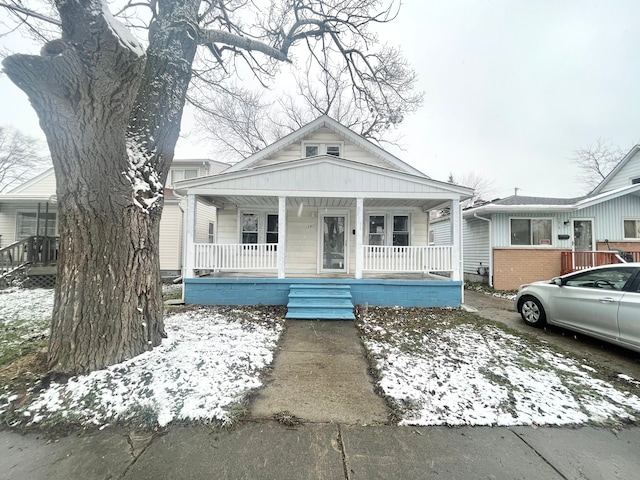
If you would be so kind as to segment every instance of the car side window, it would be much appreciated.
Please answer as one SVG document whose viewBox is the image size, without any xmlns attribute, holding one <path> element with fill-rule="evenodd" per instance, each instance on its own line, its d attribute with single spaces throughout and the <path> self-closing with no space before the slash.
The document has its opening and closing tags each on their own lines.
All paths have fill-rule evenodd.
<svg viewBox="0 0 640 480">
<path fill-rule="evenodd" d="M 633 273 L 631 269 L 614 268 L 610 269 L 597 270 L 574 275 L 566 280 L 564 284 L 568 286 L 588 288 L 595 288 L 613 290 L 622 290 Z"/>
</svg>

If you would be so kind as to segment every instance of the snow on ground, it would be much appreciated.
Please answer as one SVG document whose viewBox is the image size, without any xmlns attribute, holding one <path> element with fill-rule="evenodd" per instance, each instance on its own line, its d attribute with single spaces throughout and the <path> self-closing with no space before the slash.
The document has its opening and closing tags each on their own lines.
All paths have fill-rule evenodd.
<svg viewBox="0 0 640 480">
<path fill-rule="evenodd" d="M 145 416 L 153 424 L 164 426 L 175 420 L 199 420 L 228 422 L 232 416 L 231 407 L 240 402 L 248 392 L 261 386 L 259 376 L 262 369 L 271 363 L 282 326 L 275 320 L 268 323 L 252 323 L 234 318 L 233 310 L 223 316 L 208 308 L 168 316 L 166 320 L 167 339 L 157 348 L 127 361 L 85 376 L 72 378 L 66 385 L 53 384 L 23 412 L 34 423 L 42 422 L 54 414 L 70 417 L 83 424 L 103 425 L 117 420 L 126 422 L 135 416 Z"/>
<path fill-rule="evenodd" d="M 591 368 L 555 352 L 543 345 L 538 345 L 485 323 L 461 323 L 447 320 L 447 310 L 427 315 L 420 321 L 404 318 L 402 314 L 389 315 L 388 309 L 369 309 L 360 325 L 366 347 L 380 377 L 379 384 L 385 394 L 393 399 L 402 413 L 401 425 L 557 425 L 638 421 L 640 417 L 640 397 L 621 391 L 610 384 L 595 377 Z"/>
<path fill-rule="evenodd" d="M 8 289 L 0 290 L 0 320 L 6 325 L 18 322 L 33 322 L 50 321 L 53 307 L 53 290 L 47 289 L 33 289 L 29 290 L 25 289 L 12 288 Z"/>
<path fill-rule="evenodd" d="M 460 320 L 461 311 L 449 310 L 368 308 L 358 323 L 365 346 L 378 372 L 380 387 L 399 407 L 404 425 L 557 425 L 591 423 L 636 422 L 640 420 L 640 398 L 597 378 L 599 373 L 594 367 L 556 353 L 548 347 L 505 332 L 498 327 L 470 316 L 471 320 Z M 88 375 L 71 379 L 66 385 L 54 384 L 21 409 L 24 424 L 41 424 L 61 418 L 75 423 L 101 425 L 128 421 L 163 426 L 175 421 L 231 421 L 236 408 L 251 390 L 260 387 L 260 374 L 272 361 L 277 341 L 283 329 L 281 317 L 267 309 L 237 308 L 204 308 L 168 315 L 166 321 L 167 339 L 158 347 L 133 359 Z M 52 290 L 15 290 L 0 294 L 0 327 L 31 323 L 40 329 L 50 321 L 53 295 Z M 0 396 L 0 417 L 10 401 L 19 401 L 17 396 L 5 391 Z M 638 380 L 620 374 L 620 384 L 638 387 Z"/>
<path fill-rule="evenodd" d="M 106 425 L 110 423 L 131 421 L 163 426 L 173 421 L 214 421 L 225 423 L 233 418 L 233 410 L 250 391 L 261 386 L 260 375 L 263 369 L 271 363 L 278 339 L 283 329 L 281 318 L 271 315 L 265 309 L 219 309 L 203 308 L 170 315 L 165 318 L 165 327 L 168 337 L 160 346 L 130 360 L 90 374 L 70 379 L 66 384 L 52 384 L 21 411 L 22 423 L 35 424 L 61 419 L 80 424 Z M 41 322 L 43 315 L 50 320 L 53 294 L 51 290 L 18 290 L 0 296 L 0 323 L 17 318 Z M 19 400 L 11 391 L 0 395 L 0 414 L 7 409 L 7 402 Z M 38 313 L 29 310 L 34 296 L 41 305 L 37 307 Z"/>
</svg>

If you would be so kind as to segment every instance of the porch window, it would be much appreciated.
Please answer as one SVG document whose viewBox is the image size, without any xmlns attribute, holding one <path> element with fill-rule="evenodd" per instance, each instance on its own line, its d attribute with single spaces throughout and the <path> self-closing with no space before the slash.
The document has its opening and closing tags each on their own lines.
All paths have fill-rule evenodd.
<svg viewBox="0 0 640 480">
<path fill-rule="evenodd" d="M 207 240 L 208 238 L 208 243 L 215 243 L 215 223 L 213 222 L 209 222 L 208 227 L 208 235 Z"/>
<path fill-rule="evenodd" d="M 242 216 L 242 230 L 241 235 L 243 244 L 258 244 L 258 214 L 254 213 L 244 213 Z"/>
<path fill-rule="evenodd" d="M 37 213 L 33 212 L 19 212 L 17 218 L 16 240 L 21 240 L 37 234 L 49 236 L 56 236 L 56 213 L 40 213 L 39 218 L 39 229 L 37 229 Z M 47 231 L 45 233 L 45 223 Z"/>
<path fill-rule="evenodd" d="M 267 222 L 266 239 L 266 243 L 278 244 L 278 214 L 267 214 Z"/>
<path fill-rule="evenodd" d="M 624 220 L 624 239 L 640 239 L 640 219 L 633 219 L 629 220 Z"/>
<path fill-rule="evenodd" d="M 552 245 L 552 219 L 540 218 L 512 218 L 510 221 L 511 233 L 510 237 L 512 246 L 529 246 Z"/>
<path fill-rule="evenodd" d="M 409 217 L 406 215 L 394 215 L 393 218 L 393 234 L 392 238 L 393 242 L 393 246 L 409 246 Z"/>
<path fill-rule="evenodd" d="M 379 245 L 410 246 L 410 221 L 408 215 L 388 215 L 377 214 L 368 216 L 369 245 Z M 392 230 L 388 231 L 385 225 L 392 225 Z"/>
<path fill-rule="evenodd" d="M 262 212 L 243 212 L 241 215 L 241 240 L 243 244 L 254 244 L 263 243 L 278 244 L 278 214 Z"/>
</svg>

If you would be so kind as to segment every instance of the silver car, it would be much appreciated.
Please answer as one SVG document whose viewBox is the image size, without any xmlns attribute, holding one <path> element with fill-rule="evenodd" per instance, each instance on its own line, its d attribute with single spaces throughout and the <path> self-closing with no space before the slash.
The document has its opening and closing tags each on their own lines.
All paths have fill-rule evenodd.
<svg viewBox="0 0 640 480">
<path fill-rule="evenodd" d="M 521 286 L 515 300 L 515 306 L 525 323 L 538 327 L 547 323 L 556 325 L 588 335 L 640 352 L 640 263 L 627 263 L 597 267 Z"/>
</svg>

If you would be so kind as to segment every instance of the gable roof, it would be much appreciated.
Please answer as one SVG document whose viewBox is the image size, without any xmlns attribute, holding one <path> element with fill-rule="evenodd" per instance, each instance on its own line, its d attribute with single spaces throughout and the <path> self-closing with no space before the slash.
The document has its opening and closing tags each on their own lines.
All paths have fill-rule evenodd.
<svg viewBox="0 0 640 480">
<path fill-rule="evenodd" d="M 428 176 L 353 131 L 326 115 L 323 115 L 297 130 L 280 139 L 262 150 L 231 166 L 227 171 L 236 171 L 251 168 L 264 159 L 282 150 L 292 144 L 302 140 L 307 136 L 319 129 L 325 127 L 373 155 L 378 157 L 399 169 L 405 172 L 424 177 L 429 178 Z"/>
<path fill-rule="evenodd" d="M 54 168 L 50 167 L 41 173 L 19 185 L 8 191 L 5 195 L 14 195 L 19 194 L 30 187 L 54 175 Z"/>
<path fill-rule="evenodd" d="M 640 151 L 640 145 L 635 145 L 618 163 L 614 168 L 589 194 L 589 196 L 596 195 L 602 192 L 606 187 L 617 175 Z"/>
</svg>

